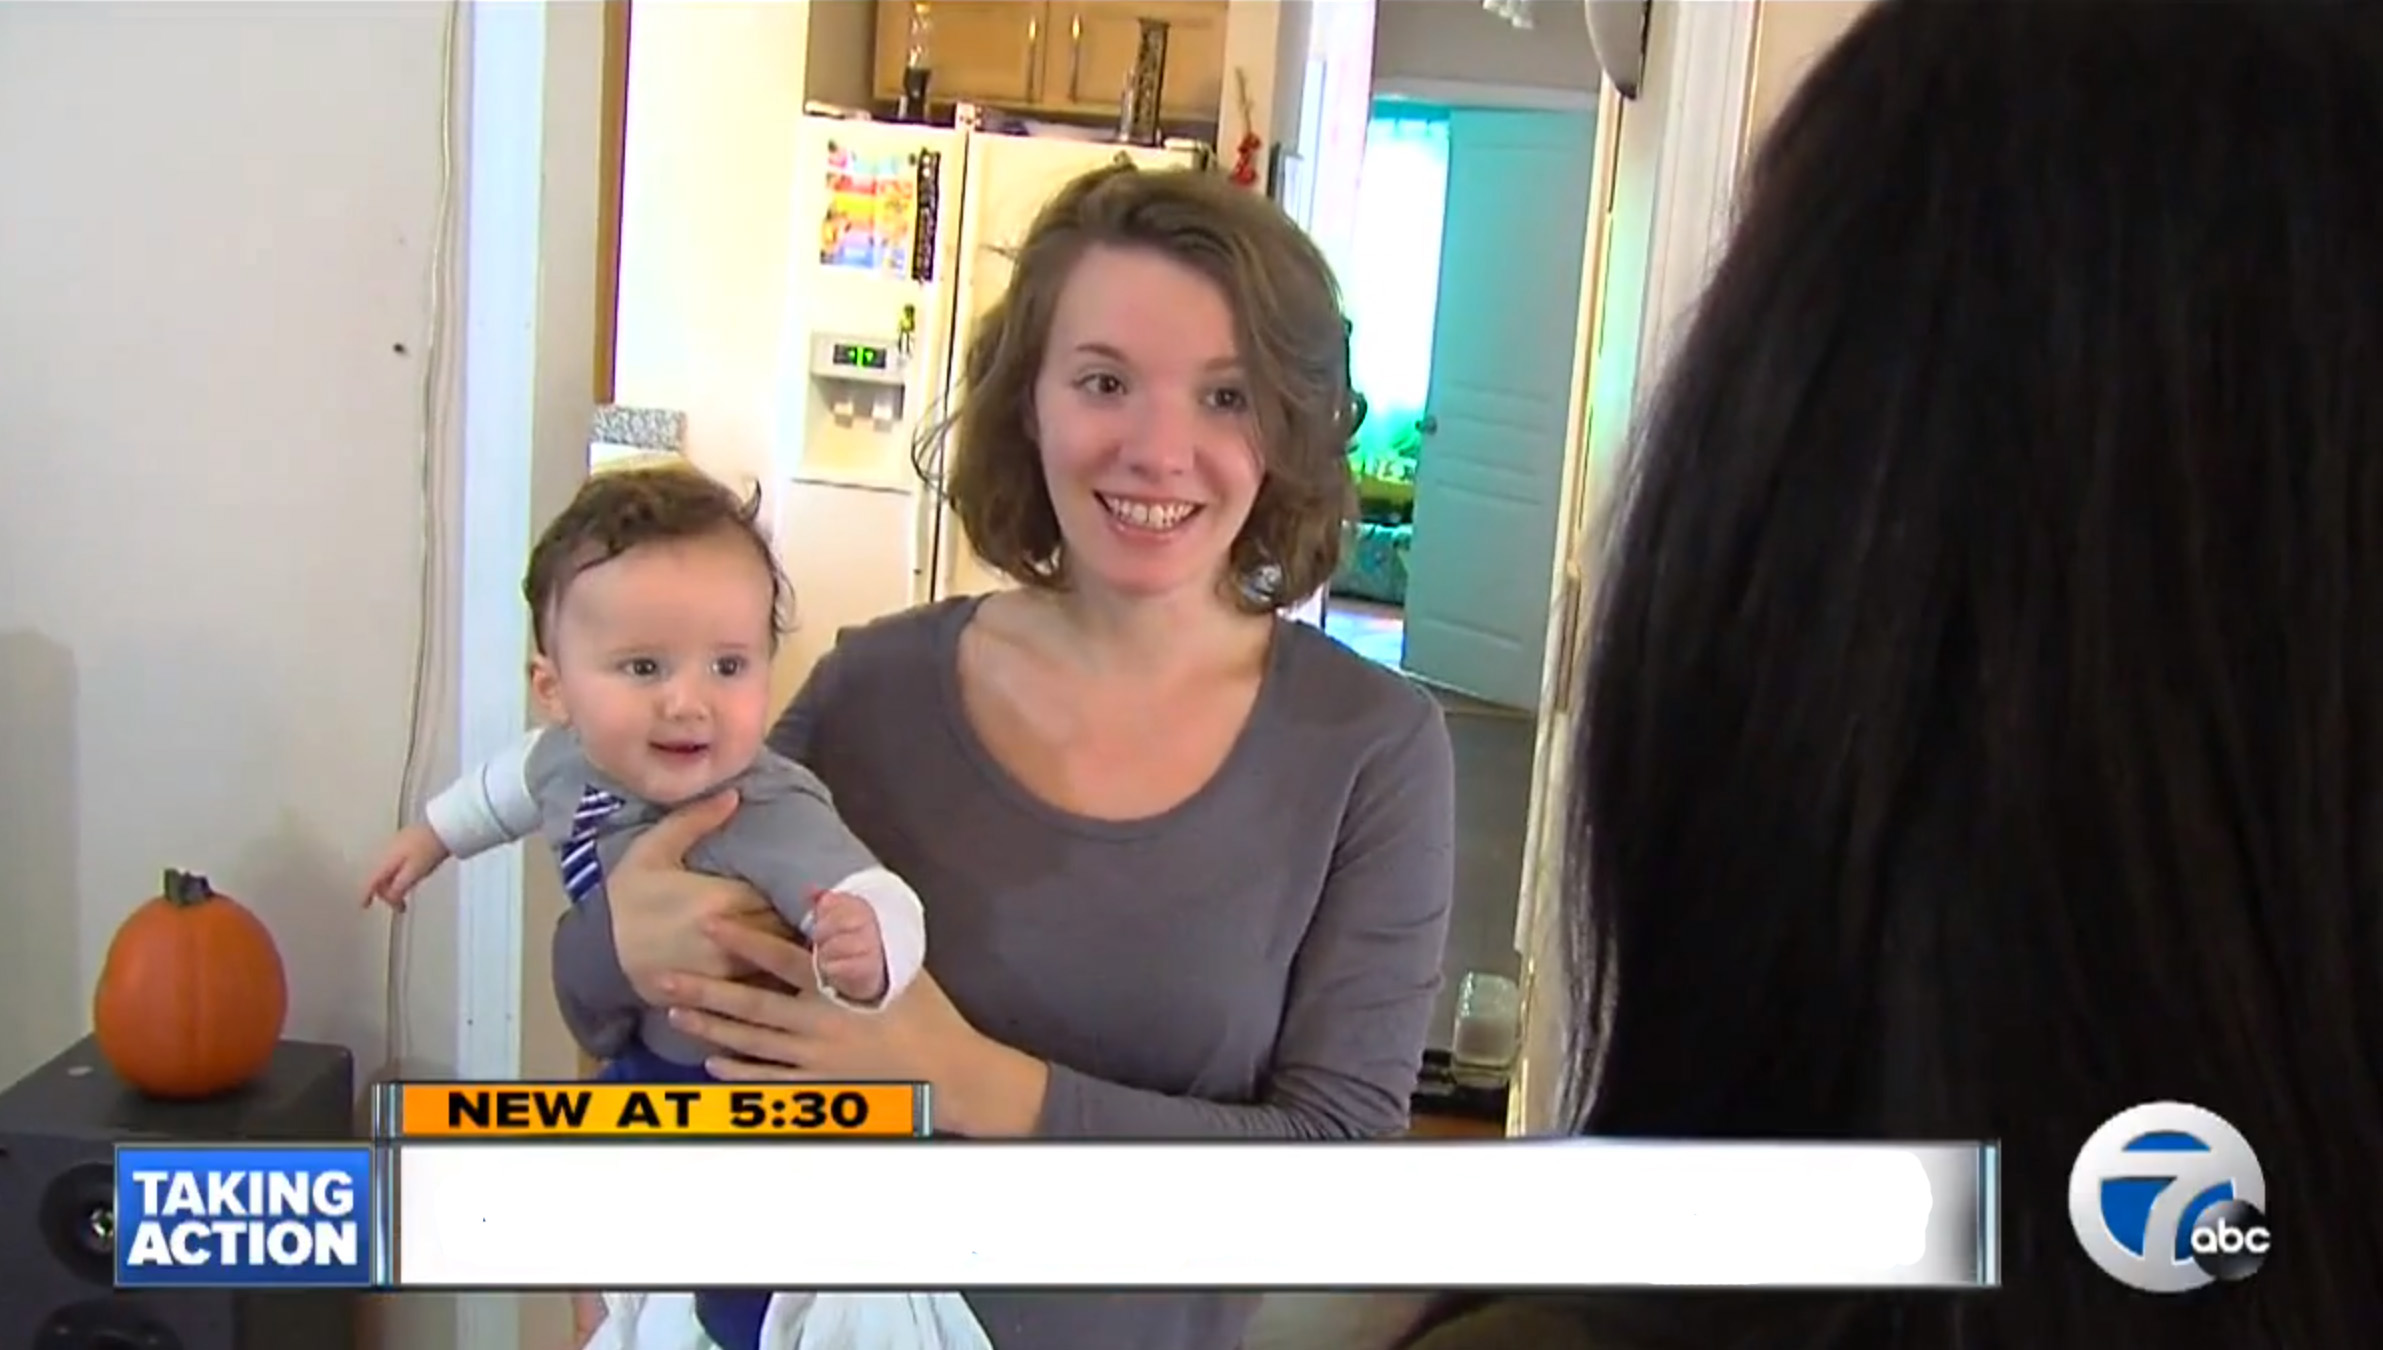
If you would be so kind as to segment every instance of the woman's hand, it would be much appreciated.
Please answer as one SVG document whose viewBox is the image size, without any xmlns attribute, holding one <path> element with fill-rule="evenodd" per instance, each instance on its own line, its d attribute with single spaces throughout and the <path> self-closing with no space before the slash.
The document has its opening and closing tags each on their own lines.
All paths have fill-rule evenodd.
<svg viewBox="0 0 2383 1350">
<path fill-rule="evenodd" d="M 705 933 L 705 925 L 716 922 L 729 929 L 787 935 L 786 925 L 758 892 L 741 882 L 687 871 L 684 856 L 700 840 L 724 823 L 736 809 L 735 793 L 723 793 L 671 812 L 631 844 L 605 881 L 614 941 L 621 967 L 635 993 L 652 1005 L 666 1005 L 663 978 L 677 972 L 728 980 L 750 970 Z"/>
<path fill-rule="evenodd" d="M 781 983 L 785 988 L 739 983 L 712 975 L 679 972 L 660 981 L 673 1026 L 722 1050 L 707 1066 L 719 1079 L 756 1081 L 869 1080 L 929 1083 L 936 1129 L 978 1137 L 1024 1136 L 1033 1133 L 1049 1071 L 1043 1062 L 994 1042 L 970 1026 L 929 974 L 922 972 L 910 986 L 879 1011 L 842 1008 L 819 995 L 811 954 L 793 942 L 722 916 L 704 923 L 709 938 L 726 954 Z"/>
</svg>

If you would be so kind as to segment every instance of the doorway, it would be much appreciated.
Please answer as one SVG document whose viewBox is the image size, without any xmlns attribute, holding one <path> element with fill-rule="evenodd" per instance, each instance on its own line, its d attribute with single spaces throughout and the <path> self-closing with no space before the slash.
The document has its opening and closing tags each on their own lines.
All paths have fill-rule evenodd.
<svg viewBox="0 0 2383 1350">
<path fill-rule="evenodd" d="M 1361 655 L 1465 699 L 1528 715 L 1537 710 L 1569 425 L 1596 131 L 1594 109 L 1469 106 L 1389 96 L 1376 98 L 1366 134 L 1347 284 L 1355 381 L 1369 408 L 1351 453 L 1362 519 L 1326 604 L 1326 629 Z"/>
<path fill-rule="evenodd" d="M 1422 91 L 1376 84 L 1367 112 L 1340 270 L 1351 331 L 1351 375 L 1367 411 L 1349 452 L 1361 517 L 1322 607 L 1324 630 L 1357 654 L 1426 688 L 1442 706 L 1453 758 L 1457 822 L 1454 902 L 1430 1044 L 1435 1055 L 1452 1050 L 1456 993 L 1468 976 L 1521 977 L 1516 933 L 1524 883 L 1543 674 L 1566 470 L 1576 442 L 1574 409 L 1598 124 L 1595 102 L 1545 90 L 1523 105 L 1512 91 L 1443 84 Z"/>
</svg>

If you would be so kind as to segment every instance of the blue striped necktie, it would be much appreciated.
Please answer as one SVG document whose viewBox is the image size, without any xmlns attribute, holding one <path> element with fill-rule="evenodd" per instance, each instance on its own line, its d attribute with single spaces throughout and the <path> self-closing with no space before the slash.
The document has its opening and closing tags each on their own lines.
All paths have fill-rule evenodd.
<svg viewBox="0 0 2383 1350">
<path fill-rule="evenodd" d="M 559 851 L 563 882 L 569 899 L 574 906 L 582 903 L 603 885 L 603 871 L 597 846 L 602 824 L 625 804 L 621 797 L 589 784 L 584 788 L 574 813 L 572 829 Z"/>
</svg>

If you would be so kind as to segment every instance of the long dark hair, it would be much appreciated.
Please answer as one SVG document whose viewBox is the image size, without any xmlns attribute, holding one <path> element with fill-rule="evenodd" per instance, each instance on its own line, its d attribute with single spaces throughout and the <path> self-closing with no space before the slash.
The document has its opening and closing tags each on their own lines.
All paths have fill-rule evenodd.
<svg viewBox="0 0 2383 1350">
<path fill-rule="evenodd" d="M 2383 1154 L 2383 16 L 2375 5 L 1888 0 L 1867 13 L 1810 74 L 1758 154 L 1736 233 L 1646 420 L 1620 494 L 1585 679 L 1567 896 L 1580 1063 L 1570 1117 L 1588 1133 L 1703 1138 L 1990 1138 L 2005 1144 L 2005 1289 L 1985 1296 L 1620 1296 L 1584 1303 L 1584 1316 L 1701 1349 L 2024 1350 L 2161 1343 L 2309 1350 L 2374 1339 L 2383 1324 L 2383 1208 L 2369 1170 Z M 2066 1217 L 2066 1174 L 2086 1137 L 2123 1107 L 2161 1098 L 2196 1102 L 2232 1120 L 2262 1158 L 2278 1254 L 2249 1282 L 2172 1298 L 2133 1293 L 2088 1262 Z"/>
</svg>

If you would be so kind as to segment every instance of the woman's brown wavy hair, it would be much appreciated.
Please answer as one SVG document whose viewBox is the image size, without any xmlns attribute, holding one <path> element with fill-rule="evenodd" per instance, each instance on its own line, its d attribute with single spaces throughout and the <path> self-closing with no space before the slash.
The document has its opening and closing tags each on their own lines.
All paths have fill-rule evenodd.
<svg viewBox="0 0 2383 1350">
<path fill-rule="evenodd" d="M 1311 239 L 1271 201 L 1203 170 L 1143 170 L 1121 163 L 1077 178 L 1046 205 L 1013 255 L 1015 271 L 1003 296 L 979 319 L 963 364 L 954 413 L 920 442 L 917 460 L 927 474 L 939 444 L 947 451 L 946 493 L 971 548 L 986 564 L 1025 586 L 1055 590 L 1068 586 L 1063 540 L 1034 436 L 1033 396 L 1060 294 L 1080 259 L 1093 248 L 1144 250 L 1170 258 L 1212 280 L 1230 301 L 1265 473 L 1248 519 L 1231 548 L 1228 583 L 1231 601 L 1248 612 L 1264 614 L 1322 590 L 1336 570 L 1357 505 L 1347 448 L 1363 413 L 1350 381 L 1348 329 L 1331 269 Z"/>
</svg>

